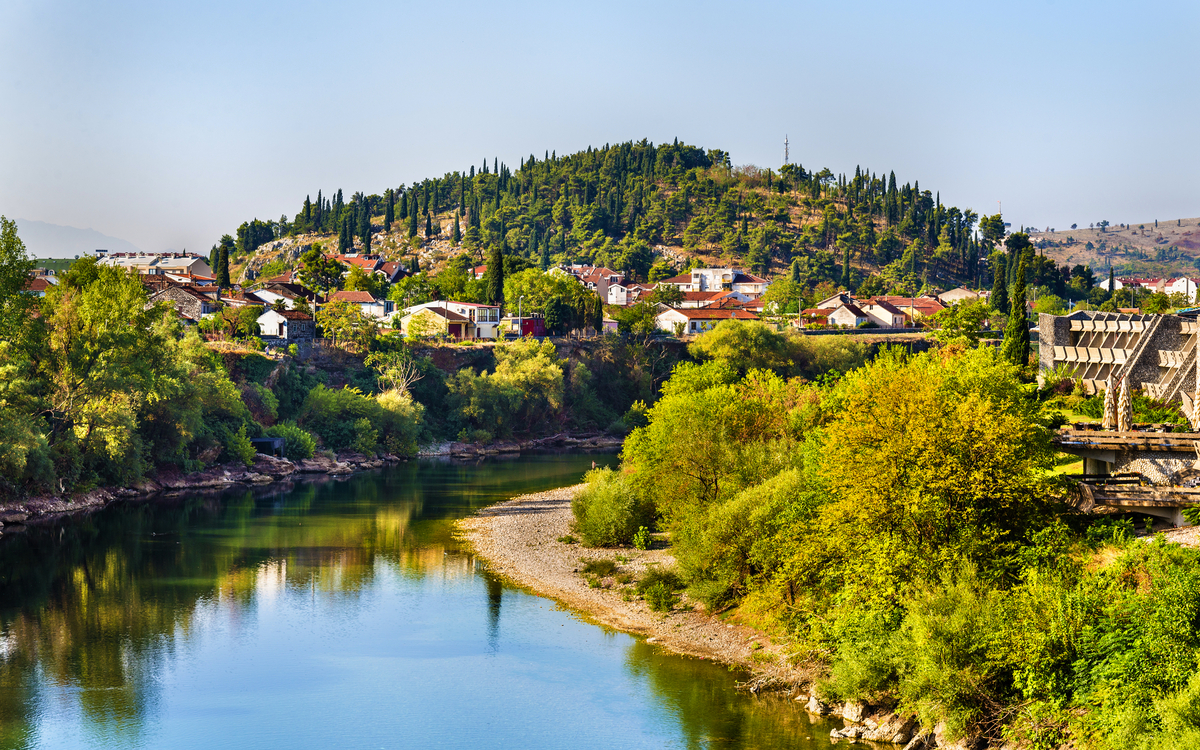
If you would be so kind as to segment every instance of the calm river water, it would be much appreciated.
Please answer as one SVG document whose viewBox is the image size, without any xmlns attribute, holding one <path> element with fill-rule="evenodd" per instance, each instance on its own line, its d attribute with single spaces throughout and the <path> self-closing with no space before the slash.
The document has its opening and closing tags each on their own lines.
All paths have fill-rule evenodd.
<svg viewBox="0 0 1200 750">
<path fill-rule="evenodd" d="M 633 637 L 591 625 L 542 598 L 504 586 L 451 539 L 451 521 L 512 495 L 575 483 L 593 461 L 615 462 L 610 456 L 540 456 L 468 466 L 420 461 L 343 480 L 202 496 L 164 503 L 122 505 L 91 516 L 0 538 L 0 748 L 659 748 L 664 747 L 827 748 L 829 726 L 811 726 L 800 708 L 779 699 L 760 699 L 734 692 L 735 675 L 709 662 L 670 655 Z"/>
</svg>

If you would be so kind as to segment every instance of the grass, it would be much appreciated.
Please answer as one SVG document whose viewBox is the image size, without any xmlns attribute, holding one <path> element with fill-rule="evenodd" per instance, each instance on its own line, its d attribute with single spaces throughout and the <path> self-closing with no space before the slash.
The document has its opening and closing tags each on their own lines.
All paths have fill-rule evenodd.
<svg viewBox="0 0 1200 750">
<path fill-rule="evenodd" d="M 578 539 L 573 536 L 568 534 L 568 535 L 558 537 L 556 541 L 560 543 L 567 544 L 578 544 Z"/>
</svg>

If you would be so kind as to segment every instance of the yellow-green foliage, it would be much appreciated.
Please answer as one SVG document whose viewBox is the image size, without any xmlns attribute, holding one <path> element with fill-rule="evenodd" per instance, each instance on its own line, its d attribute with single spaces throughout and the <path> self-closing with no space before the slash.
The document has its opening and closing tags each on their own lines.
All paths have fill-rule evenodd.
<svg viewBox="0 0 1200 750">
<path fill-rule="evenodd" d="M 497 362 L 494 372 L 476 374 L 470 367 L 460 370 L 453 379 L 448 380 L 450 412 L 467 428 L 485 430 L 496 436 L 509 436 L 515 431 L 530 431 L 562 418 L 564 391 L 563 363 L 558 359 L 554 345 L 548 341 L 541 342 L 527 337 L 496 346 L 494 352 Z"/>
<path fill-rule="evenodd" d="M 574 519 L 572 530 L 579 535 L 586 547 L 607 547 L 630 544 L 639 527 L 652 525 L 654 518 L 654 506 L 643 499 L 625 476 L 608 468 L 590 470 L 585 477 L 586 485 L 571 502 Z"/>
</svg>

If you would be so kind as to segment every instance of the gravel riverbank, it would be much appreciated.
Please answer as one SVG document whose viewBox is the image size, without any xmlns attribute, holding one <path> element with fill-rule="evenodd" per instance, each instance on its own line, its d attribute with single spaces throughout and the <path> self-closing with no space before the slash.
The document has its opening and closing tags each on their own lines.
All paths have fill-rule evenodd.
<svg viewBox="0 0 1200 750">
<path fill-rule="evenodd" d="M 526 495 L 481 510 L 477 515 L 458 521 L 460 534 L 494 571 L 521 586 L 555 600 L 601 624 L 641 636 L 672 651 L 742 667 L 774 683 L 798 684 L 806 681 L 803 675 L 786 665 L 783 648 L 758 630 L 726 622 L 703 611 L 703 606 L 685 600 L 669 614 L 652 611 L 645 602 L 635 597 L 632 584 L 624 586 L 611 577 L 604 579 L 600 588 L 591 588 L 581 572 L 583 559 L 612 559 L 619 564 L 618 572 L 640 578 L 651 565 L 670 567 L 676 562 L 668 550 L 591 549 L 557 540 L 570 534 L 571 515 L 570 502 L 581 485 Z"/>
</svg>

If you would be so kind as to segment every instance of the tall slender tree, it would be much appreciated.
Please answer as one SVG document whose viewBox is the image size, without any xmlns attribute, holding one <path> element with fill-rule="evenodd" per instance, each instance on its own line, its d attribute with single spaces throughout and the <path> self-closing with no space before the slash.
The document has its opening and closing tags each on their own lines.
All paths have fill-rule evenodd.
<svg viewBox="0 0 1200 750">
<path fill-rule="evenodd" d="M 998 254 L 992 258 L 994 280 L 990 304 L 997 312 L 1003 312 L 1008 309 L 1008 299 L 1007 266 L 1003 254 Z"/>
<path fill-rule="evenodd" d="M 1012 286 L 1012 293 L 1009 320 L 1005 331 L 1002 354 L 1010 362 L 1021 367 L 1026 366 L 1030 355 L 1030 338 L 1026 307 L 1026 287 L 1025 276 L 1027 269 L 1027 253 L 1023 252 Z"/>
<path fill-rule="evenodd" d="M 486 293 L 490 303 L 502 305 L 504 301 L 503 297 L 504 275 L 504 257 L 501 243 L 495 243 L 489 248 L 487 275 Z"/>
<path fill-rule="evenodd" d="M 230 272 L 229 249 L 227 245 L 222 244 L 220 252 L 220 257 L 216 274 L 216 282 L 219 288 L 227 288 L 231 286 Z"/>
<path fill-rule="evenodd" d="M 462 238 L 460 224 L 460 212 L 456 208 L 452 234 L 452 240 L 455 245 L 459 244 Z"/>
<path fill-rule="evenodd" d="M 415 205 L 410 205 L 408 213 L 408 237 L 411 238 L 416 236 L 418 231 L 418 215 Z M 410 202 L 415 204 L 415 200 Z"/>
<path fill-rule="evenodd" d="M 386 192 L 385 197 L 384 231 L 389 233 L 391 224 L 394 220 L 394 195 L 393 190 L 389 188 Z"/>
</svg>

